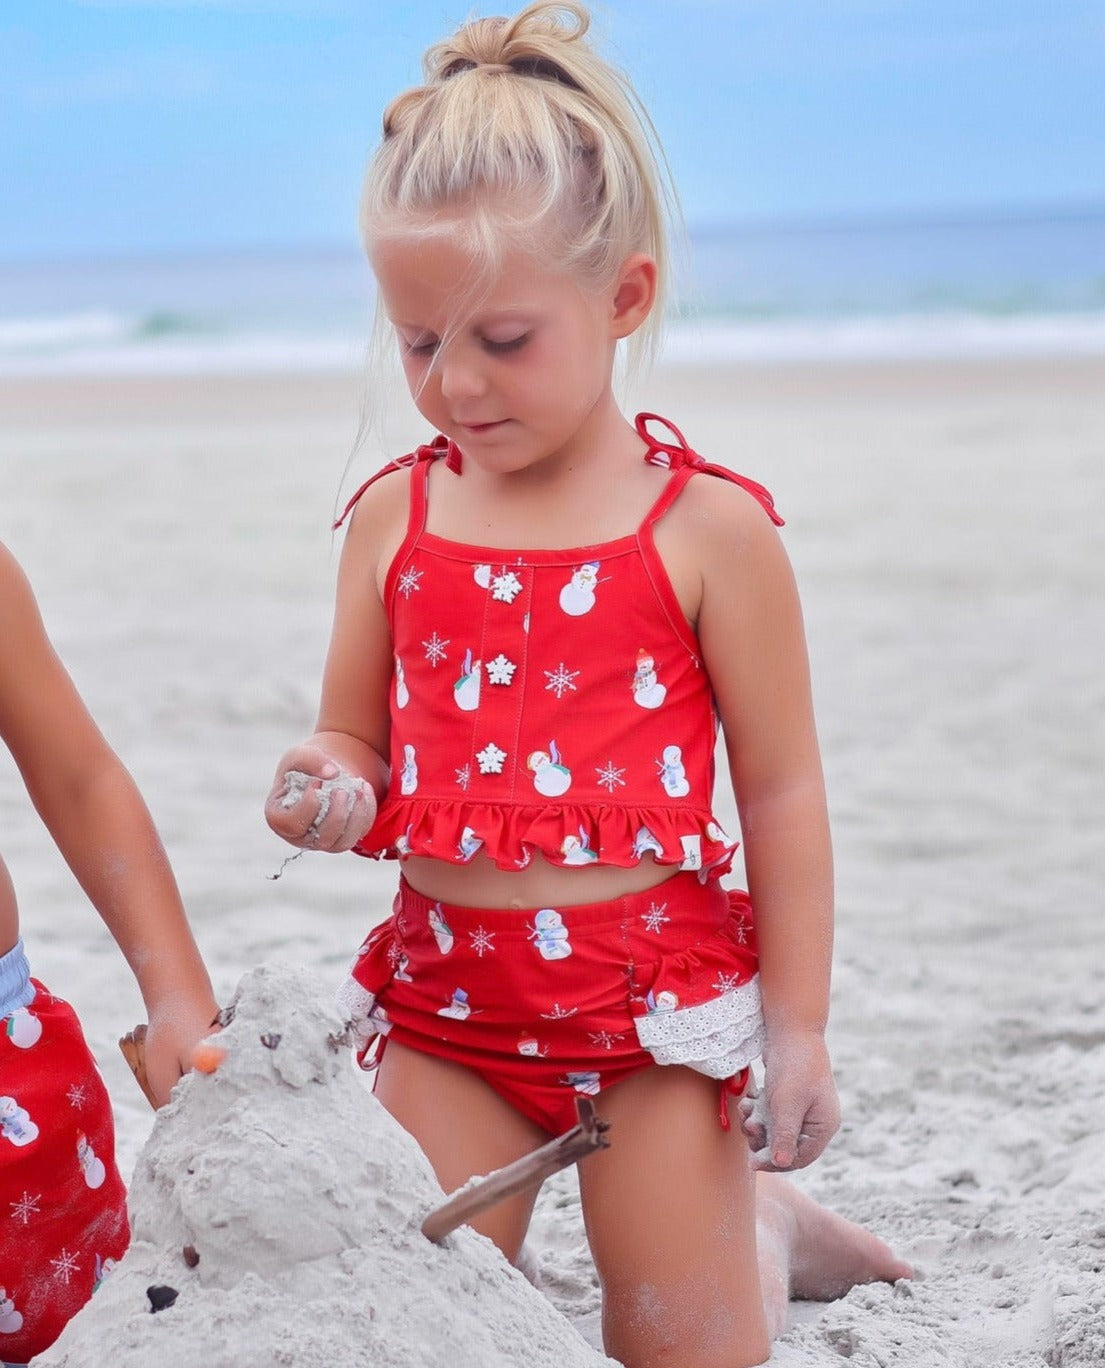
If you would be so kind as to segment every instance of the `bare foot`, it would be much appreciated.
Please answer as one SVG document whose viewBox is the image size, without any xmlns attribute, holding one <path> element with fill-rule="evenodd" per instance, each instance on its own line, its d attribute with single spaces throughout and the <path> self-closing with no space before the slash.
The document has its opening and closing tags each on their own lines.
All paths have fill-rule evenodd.
<svg viewBox="0 0 1105 1368">
<path fill-rule="evenodd" d="M 791 1298 L 827 1301 L 842 1296 L 855 1285 L 879 1281 L 892 1282 L 913 1276 L 913 1268 L 895 1255 L 888 1245 L 864 1228 L 824 1208 L 780 1175 L 760 1172 L 757 1176 L 757 1215 L 763 1235 L 764 1254 L 773 1262 L 785 1257 L 787 1284 Z M 768 1268 L 765 1281 L 777 1283 L 785 1270 Z"/>
</svg>

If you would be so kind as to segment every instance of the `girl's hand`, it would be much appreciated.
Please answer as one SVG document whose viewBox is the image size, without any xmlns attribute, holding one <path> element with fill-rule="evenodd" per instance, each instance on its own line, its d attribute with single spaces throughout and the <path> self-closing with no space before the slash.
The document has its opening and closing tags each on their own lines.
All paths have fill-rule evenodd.
<svg viewBox="0 0 1105 1368">
<path fill-rule="evenodd" d="M 319 748 L 308 744 L 293 748 L 282 759 L 278 766 L 275 780 L 265 805 L 266 820 L 273 831 L 294 846 L 331 852 L 348 851 L 367 833 L 375 820 L 377 805 L 373 788 L 361 777 L 348 774 L 329 756 Z"/>
<path fill-rule="evenodd" d="M 145 1039 L 145 1056 L 146 1074 L 157 1108 L 166 1104 L 175 1085 L 191 1067 L 192 1054 L 197 1043 L 216 1030 L 215 1020 L 218 1009 L 214 1002 L 175 1001 L 158 1004 L 150 1013 Z"/>
<path fill-rule="evenodd" d="M 753 1151 L 753 1167 L 759 1170 L 773 1172 L 802 1168 L 813 1162 L 822 1152 L 840 1125 L 840 1110 L 824 1038 L 819 1032 L 800 1033 L 770 1032 L 765 1053 L 765 1082 L 763 1094 L 748 1094 L 741 1100 L 742 1128 Z"/>
</svg>

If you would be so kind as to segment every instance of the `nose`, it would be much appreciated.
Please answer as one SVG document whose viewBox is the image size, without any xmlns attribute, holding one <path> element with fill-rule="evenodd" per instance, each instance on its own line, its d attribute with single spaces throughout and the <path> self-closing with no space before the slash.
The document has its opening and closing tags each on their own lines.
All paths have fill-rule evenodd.
<svg viewBox="0 0 1105 1368">
<path fill-rule="evenodd" d="M 477 357 L 467 348 L 445 348 L 439 355 L 440 384 L 442 395 L 447 399 L 455 401 L 481 397 L 486 389 L 485 380 Z"/>
</svg>

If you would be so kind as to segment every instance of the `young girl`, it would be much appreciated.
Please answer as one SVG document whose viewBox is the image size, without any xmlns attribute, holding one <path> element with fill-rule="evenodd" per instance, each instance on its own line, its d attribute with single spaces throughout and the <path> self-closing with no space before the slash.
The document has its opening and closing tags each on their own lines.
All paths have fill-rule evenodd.
<svg viewBox="0 0 1105 1368">
<path fill-rule="evenodd" d="M 115 1164 L 112 1113 L 107 1095 L 72 1008 L 32 977 L 19 933 L 16 899 L 8 871 L 0 859 L 0 1364 L 21 1364 L 48 1347 L 126 1250 L 129 1237 L 124 1185 Z M 66 860 L 121 948 L 138 980 L 148 1012 L 147 1072 L 155 1097 L 162 1103 L 184 1070 L 194 1043 L 208 1031 L 217 1007 L 152 820 L 134 783 L 93 722 L 45 634 L 32 591 L 13 556 L 0 544 L 0 735 L 18 765 L 30 795 Z"/>
<path fill-rule="evenodd" d="M 854 1283 L 909 1273 L 875 1238 L 818 1208 L 773 1173 L 812 1162 L 838 1127 L 837 1105 L 825 1045 L 832 915 L 830 844 L 798 602 L 767 491 L 698 457 L 674 427 L 647 415 L 628 422 L 611 393 L 616 346 L 658 321 L 663 270 L 663 201 L 644 119 L 624 82 L 583 42 L 588 18 L 579 4 L 533 4 L 507 19 L 474 20 L 426 55 L 426 83 L 392 102 L 363 199 L 365 241 L 414 401 L 439 437 L 368 483 L 352 501 L 317 733 L 282 757 L 266 812 L 273 829 L 297 846 L 402 859 L 395 914 L 362 945 L 343 1000 L 378 1063 L 377 1096 L 422 1144 L 446 1189 L 512 1160 L 575 1122 L 574 1097 L 592 1095 L 614 1142 L 579 1168 L 583 1215 L 603 1291 L 605 1348 L 630 1368 L 759 1364 L 785 1321 L 786 1294 L 833 1296 Z M 717 720 L 724 731 L 743 830 L 750 894 L 722 890 L 736 844 L 710 812 Z M 477 1223 L 511 1258 L 517 1256 L 533 1206 L 532 1192 L 500 1205 Z M 767 1070 L 764 1114 L 746 1104 L 756 1164 L 728 1114 L 761 1053 Z"/>
</svg>

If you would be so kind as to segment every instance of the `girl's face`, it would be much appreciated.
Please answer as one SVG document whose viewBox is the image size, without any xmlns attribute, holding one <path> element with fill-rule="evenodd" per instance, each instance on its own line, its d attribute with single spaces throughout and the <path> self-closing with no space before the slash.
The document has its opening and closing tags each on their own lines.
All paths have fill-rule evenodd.
<svg viewBox="0 0 1105 1368">
<path fill-rule="evenodd" d="M 615 342 L 626 330 L 619 322 L 615 288 L 605 293 L 587 293 L 566 276 L 550 271 L 524 252 L 509 252 L 487 291 L 479 290 L 473 305 L 464 299 L 477 276 L 471 256 L 445 234 L 419 239 L 388 238 L 373 245 L 372 259 L 385 309 L 394 327 L 408 385 L 418 410 L 436 429 L 451 438 L 474 463 L 494 473 L 509 474 L 585 450 L 588 430 L 610 396 Z"/>
</svg>

